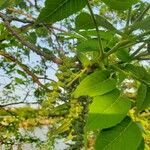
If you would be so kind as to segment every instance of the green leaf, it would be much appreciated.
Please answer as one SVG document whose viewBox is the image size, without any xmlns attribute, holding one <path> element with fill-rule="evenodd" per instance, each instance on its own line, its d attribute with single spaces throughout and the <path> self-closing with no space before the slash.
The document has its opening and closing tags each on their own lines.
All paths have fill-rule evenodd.
<svg viewBox="0 0 150 150">
<path fill-rule="evenodd" d="M 77 46 L 77 51 L 80 52 L 89 52 L 94 51 L 99 52 L 99 47 L 98 40 L 97 39 L 93 40 L 95 39 L 91 40 L 88 40 L 84 41 Z"/>
<path fill-rule="evenodd" d="M 86 0 L 46 0 L 45 5 L 45 6 L 42 10 L 37 20 L 38 24 L 40 22 L 45 22 L 54 23 L 68 17 L 73 14 L 77 12 L 83 8 L 86 4 Z"/>
<path fill-rule="evenodd" d="M 125 74 L 121 72 L 118 72 L 117 74 L 118 84 L 120 84 L 127 78 Z"/>
<path fill-rule="evenodd" d="M 118 30 L 107 20 L 107 19 L 102 16 L 98 15 L 95 15 L 98 26 L 104 27 L 105 28 L 109 30 L 110 31 Z"/>
<path fill-rule="evenodd" d="M 135 23 L 136 24 L 131 25 L 131 27 L 130 27 L 132 31 L 135 30 L 139 29 L 150 30 L 150 16 L 148 16 L 148 17 L 142 20 Z"/>
<path fill-rule="evenodd" d="M 137 149 L 138 150 L 145 150 L 145 147 L 144 138 L 143 138 L 140 143 Z"/>
<path fill-rule="evenodd" d="M 129 60 L 130 60 L 131 57 L 130 56 L 128 49 L 119 49 L 116 53 L 117 56 L 121 61 L 126 62 Z"/>
<path fill-rule="evenodd" d="M 91 15 L 87 13 L 83 12 L 84 13 L 80 13 L 76 18 L 75 22 L 76 28 L 77 30 L 82 29 L 91 29 L 95 28 L 95 26 L 92 19 Z"/>
<path fill-rule="evenodd" d="M 17 70 L 17 73 L 22 76 L 26 78 L 27 78 L 27 77 L 26 73 L 20 70 Z"/>
<path fill-rule="evenodd" d="M 148 83 L 150 83 L 150 75 L 146 70 L 144 67 L 140 66 L 136 66 L 131 64 L 127 64 L 125 67 L 125 70 L 131 73 L 133 74 L 131 75 L 133 75 L 140 79 L 144 80 Z"/>
<path fill-rule="evenodd" d="M 116 81 L 117 80 L 108 78 L 110 74 L 109 73 L 108 71 L 97 71 L 93 73 L 81 81 L 81 82 L 77 87 L 73 94 L 73 96 L 77 98 L 77 97 L 84 96 L 95 96 L 104 94 L 113 90 L 114 88 L 115 90 L 116 85 Z"/>
<path fill-rule="evenodd" d="M 79 60 L 80 60 L 84 67 L 86 67 L 90 65 L 90 60 L 86 57 L 87 56 L 82 53 L 77 53 L 77 56 Z"/>
<path fill-rule="evenodd" d="M 147 87 L 147 90 L 145 89 L 146 91 L 143 91 L 146 92 L 145 99 L 144 96 L 143 97 L 144 99 L 142 99 L 141 101 L 137 99 L 139 102 L 138 103 L 139 105 L 138 105 L 138 111 L 143 111 L 145 109 L 150 107 L 150 87 Z M 140 97 L 140 95 L 139 94 L 141 94 L 141 91 L 138 93 L 138 97 Z M 146 88 L 146 87 L 145 88 Z M 143 94 L 143 93 L 142 93 Z"/>
<path fill-rule="evenodd" d="M 137 113 L 140 109 L 141 111 L 141 108 L 146 97 L 147 90 L 147 86 L 145 84 L 141 84 L 138 90 L 137 98 L 136 103 L 137 109 Z"/>
<path fill-rule="evenodd" d="M 16 76 L 15 81 L 16 83 L 21 84 L 25 84 L 25 82 L 21 79 L 17 77 Z"/>
<path fill-rule="evenodd" d="M 109 42 L 110 42 L 110 39 L 111 41 L 114 36 L 114 32 L 113 31 L 109 31 L 99 30 L 99 33 L 101 37 L 101 40 L 105 40 Z M 90 29 L 92 30 L 82 30 L 78 32 L 80 34 L 84 36 L 85 37 L 89 38 L 96 37 L 97 39 L 97 33 L 95 29 Z"/>
<path fill-rule="evenodd" d="M 29 41 L 32 43 L 36 44 L 37 38 L 37 36 L 35 32 L 31 32 L 28 37 Z"/>
<path fill-rule="evenodd" d="M 142 139 L 142 135 L 140 130 L 136 123 L 135 123 L 128 117 L 126 117 L 121 123 L 114 127 L 106 130 L 104 130 L 98 135 L 95 146 L 95 150 L 137 150 L 138 147 Z"/>
<path fill-rule="evenodd" d="M 75 23 L 76 27 L 77 30 L 84 29 L 94 29 L 95 27 L 95 25 L 90 14 L 84 12 L 80 14 L 76 17 Z M 96 14 L 95 17 L 97 24 L 97 25 L 109 30 L 110 31 L 118 30 L 107 20 L 107 19 L 102 16 Z"/>
<path fill-rule="evenodd" d="M 13 6 L 20 3 L 22 1 L 20 0 L 0 0 L 0 11 L 1 9 L 5 9 L 5 8 Z"/>
<path fill-rule="evenodd" d="M 120 96 L 120 93 L 118 89 L 116 89 L 106 94 L 99 96 L 98 96 L 93 99 L 93 103 L 90 106 L 89 116 L 88 116 L 86 128 L 88 130 L 102 129 L 111 127 L 117 124 L 123 120 L 123 119 L 127 114 L 131 106 L 131 103 L 129 99 L 124 97 Z"/>
<path fill-rule="evenodd" d="M 118 10 L 121 11 L 129 9 L 130 7 L 140 1 L 138 0 L 102 0 L 104 3 L 112 9 Z"/>
</svg>

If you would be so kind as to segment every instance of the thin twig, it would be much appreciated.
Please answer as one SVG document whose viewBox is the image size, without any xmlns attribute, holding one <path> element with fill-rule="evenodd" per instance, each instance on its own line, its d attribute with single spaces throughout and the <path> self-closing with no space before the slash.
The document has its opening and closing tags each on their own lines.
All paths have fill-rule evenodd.
<svg viewBox="0 0 150 150">
<path fill-rule="evenodd" d="M 149 9 L 150 9 L 150 4 L 148 4 L 148 5 L 139 16 L 135 21 L 134 23 L 135 23 L 141 20 Z"/>
<path fill-rule="evenodd" d="M 131 8 L 129 8 L 128 13 L 126 24 L 126 28 L 128 28 L 130 23 L 131 15 Z"/>
<path fill-rule="evenodd" d="M 137 50 L 134 50 L 136 51 L 132 53 L 131 56 L 132 57 L 136 56 L 140 51 L 142 49 L 145 47 L 146 43 L 142 44 Z"/>
<path fill-rule="evenodd" d="M 28 67 L 29 66 L 27 66 L 24 64 L 23 64 L 17 59 L 13 56 L 1 50 L 0 51 L 0 55 L 15 63 L 22 68 L 23 71 L 25 72 L 32 78 L 33 82 L 37 83 L 38 85 L 49 91 L 51 90 L 49 89 L 40 82 L 38 77 L 31 71 L 30 70 Z"/>
<path fill-rule="evenodd" d="M 95 25 L 96 30 L 98 38 L 99 49 L 100 53 L 100 58 L 103 58 L 104 53 L 103 48 L 103 47 L 102 43 L 101 38 L 98 27 L 95 17 L 90 4 L 89 1 L 90 0 L 87 0 L 87 5 L 91 14 L 93 21 Z"/>
<path fill-rule="evenodd" d="M 11 103 L 0 105 L 0 108 L 2 108 L 14 105 L 25 104 L 29 105 L 32 104 L 40 104 L 37 102 L 24 102 L 23 101 L 19 102 Z"/>
<path fill-rule="evenodd" d="M 20 34 L 17 30 L 12 27 L 11 26 L 9 20 L 10 22 L 10 18 L 6 16 L 2 13 L 0 11 L 0 16 L 3 20 L 7 29 L 11 32 L 11 34 L 17 38 L 23 45 L 29 48 L 34 52 L 48 60 L 50 60 L 57 64 L 61 64 L 62 62 L 61 60 L 54 55 L 52 53 L 51 55 L 41 50 L 40 48 L 33 44 L 29 42 L 26 38 L 21 35 Z"/>
</svg>

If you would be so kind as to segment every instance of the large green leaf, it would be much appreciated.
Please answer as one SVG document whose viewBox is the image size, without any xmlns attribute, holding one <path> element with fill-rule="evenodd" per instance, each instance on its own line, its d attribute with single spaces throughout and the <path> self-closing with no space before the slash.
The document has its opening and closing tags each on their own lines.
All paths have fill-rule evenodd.
<svg viewBox="0 0 150 150">
<path fill-rule="evenodd" d="M 142 141 L 142 135 L 140 130 L 136 123 L 135 123 L 128 117 L 126 117 L 121 123 L 114 127 L 106 130 L 104 130 L 98 135 L 95 146 L 95 150 L 137 150 L 138 146 L 139 146 L 141 141 Z"/>
<path fill-rule="evenodd" d="M 84 12 L 82 13 L 77 16 L 75 21 L 76 27 L 77 30 L 82 29 L 94 29 L 95 27 L 95 25 L 90 14 Z M 107 19 L 102 16 L 96 14 L 95 17 L 96 21 L 98 26 L 103 27 L 109 30 L 110 31 L 117 30 Z"/>
<path fill-rule="evenodd" d="M 89 116 L 88 116 L 86 128 L 88 130 L 102 129 L 111 127 L 117 124 L 123 120 L 123 119 L 127 114 L 131 106 L 131 103 L 129 99 L 121 96 L 120 97 L 120 93 L 118 89 L 116 89 L 106 94 L 99 96 L 98 96 L 93 99 L 93 103 L 90 106 Z"/>
<path fill-rule="evenodd" d="M 54 23 L 68 17 L 73 14 L 82 9 L 86 4 L 86 0 L 46 0 L 45 5 L 45 6 L 42 10 L 37 20 L 37 22 L 45 22 Z"/>
<path fill-rule="evenodd" d="M 96 51 L 99 52 L 99 47 L 98 40 L 96 39 L 92 39 L 94 40 L 88 40 L 84 41 L 77 46 L 77 51 L 82 52 Z"/>
<path fill-rule="evenodd" d="M 109 72 L 105 71 L 97 71 L 87 77 L 83 80 L 81 82 L 77 87 L 73 94 L 73 96 L 77 98 L 77 97 L 84 96 L 95 96 L 104 94 L 111 91 L 116 88 L 116 81 L 117 80 L 108 78 L 109 76 Z"/>
<path fill-rule="evenodd" d="M 130 26 L 131 30 L 135 30 L 140 29 L 150 30 L 150 16 L 148 16 L 148 17 L 140 21 L 139 21 L 132 25 L 131 24 L 131 28 Z"/>
<path fill-rule="evenodd" d="M 112 9 L 119 10 L 121 11 L 129 9 L 132 5 L 138 2 L 140 0 L 101 0 Z"/>
</svg>

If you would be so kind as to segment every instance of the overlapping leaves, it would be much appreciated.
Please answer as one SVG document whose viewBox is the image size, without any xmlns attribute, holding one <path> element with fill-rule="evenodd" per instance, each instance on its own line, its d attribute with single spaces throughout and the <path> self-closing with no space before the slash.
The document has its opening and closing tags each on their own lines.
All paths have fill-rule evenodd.
<svg viewBox="0 0 150 150">
<path fill-rule="evenodd" d="M 89 115 L 87 121 L 86 129 L 89 130 L 102 129 L 111 127 L 117 124 L 127 115 L 128 111 L 130 108 L 131 104 L 129 99 L 120 95 L 120 91 L 116 88 L 116 80 L 110 77 L 110 72 L 109 72 L 105 70 L 98 70 L 93 73 L 87 77 L 83 80 L 81 82 L 76 89 L 73 94 L 73 96 L 77 98 L 81 96 L 89 96 L 93 97 L 93 101 L 91 105 L 90 106 Z M 124 106 L 123 108 L 121 107 Z"/>
</svg>

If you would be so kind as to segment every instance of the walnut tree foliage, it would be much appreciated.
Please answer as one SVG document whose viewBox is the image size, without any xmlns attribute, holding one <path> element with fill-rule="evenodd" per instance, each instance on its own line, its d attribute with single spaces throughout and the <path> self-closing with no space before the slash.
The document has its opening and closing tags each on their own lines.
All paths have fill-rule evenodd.
<svg viewBox="0 0 150 150">
<path fill-rule="evenodd" d="M 7 148 L 12 149 L 11 145 L 17 144 L 20 149 L 20 143 L 26 142 L 33 143 L 37 143 L 37 148 L 54 149 L 55 141 L 57 138 L 65 139 L 64 142 L 70 150 L 88 149 L 92 148 L 96 150 L 142 150 L 146 149 L 148 145 L 143 143 L 146 141 L 143 124 L 140 118 L 143 114 L 149 114 L 150 100 L 150 70 L 149 66 L 150 60 L 150 3 L 140 0 L 41 0 L 0 0 L 0 86 L 1 90 L 0 99 L 0 145 L 5 144 L 11 146 Z M 28 128 L 45 125 L 50 126 L 47 136 L 49 138 L 44 143 L 35 137 L 22 136 L 19 132 L 20 128 Z M 35 109 L 28 107 L 18 108 L 11 110 L 9 106 L 17 104 L 38 104 L 40 109 Z"/>
</svg>

